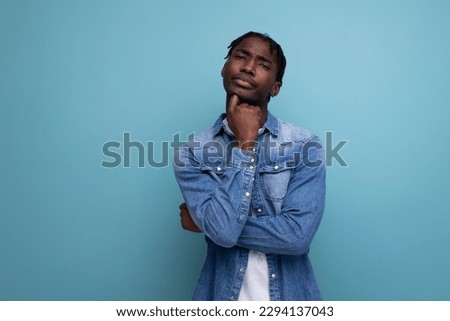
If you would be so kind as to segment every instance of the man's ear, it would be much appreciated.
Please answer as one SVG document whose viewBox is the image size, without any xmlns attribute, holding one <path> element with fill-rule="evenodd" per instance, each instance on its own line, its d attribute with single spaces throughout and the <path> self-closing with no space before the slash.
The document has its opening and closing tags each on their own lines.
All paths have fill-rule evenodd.
<svg viewBox="0 0 450 321">
<path fill-rule="evenodd" d="M 270 96 L 273 97 L 277 96 L 281 88 L 281 83 L 280 81 L 276 81 L 272 88 L 270 92 Z"/>
<path fill-rule="evenodd" d="M 221 75 L 223 79 L 224 70 L 226 65 L 226 62 L 225 62 L 221 70 Z"/>
</svg>

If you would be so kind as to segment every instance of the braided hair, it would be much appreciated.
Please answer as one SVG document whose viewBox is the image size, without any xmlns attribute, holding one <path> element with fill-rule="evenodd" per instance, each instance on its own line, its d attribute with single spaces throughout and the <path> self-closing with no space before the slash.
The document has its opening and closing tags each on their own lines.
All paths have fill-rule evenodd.
<svg viewBox="0 0 450 321">
<path fill-rule="evenodd" d="M 277 57 L 277 66 L 276 81 L 279 81 L 282 85 L 282 79 L 285 71 L 286 63 L 286 59 L 284 55 L 283 51 L 280 45 L 267 34 L 264 34 L 256 32 L 250 31 L 232 41 L 230 45 L 227 47 L 229 50 L 225 59 L 227 59 L 231 56 L 232 52 L 237 45 L 242 41 L 247 38 L 252 37 L 256 37 L 260 39 L 269 43 L 269 49 L 271 54 L 276 49 Z"/>
</svg>

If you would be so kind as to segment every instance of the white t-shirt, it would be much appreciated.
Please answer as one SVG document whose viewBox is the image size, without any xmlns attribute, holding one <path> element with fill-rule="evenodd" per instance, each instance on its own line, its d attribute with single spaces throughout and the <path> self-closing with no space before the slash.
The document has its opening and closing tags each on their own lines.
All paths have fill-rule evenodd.
<svg viewBox="0 0 450 321">
<path fill-rule="evenodd" d="M 269 290 L 269 274 L 266 256 L 264 253 L 259 252 L 250 250 L 249 253 L 248 263 L 246 271 L 245 271 L 243 283 L 239 294 L 238 301 L 270 301 Z"/>
</svg>

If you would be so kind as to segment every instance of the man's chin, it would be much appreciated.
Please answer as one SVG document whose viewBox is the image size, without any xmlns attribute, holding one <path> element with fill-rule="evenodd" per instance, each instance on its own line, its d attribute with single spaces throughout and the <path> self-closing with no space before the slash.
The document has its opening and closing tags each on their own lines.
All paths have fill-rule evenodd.
<svg viewBox="0 0 450 321">
<path fill-rule="evenodd" d="M 247 91 L 245 90 L 234 90 L 227 93 L 230 97 L 233 95 L 237 95 L 239 98 L 240 103 L 246 103 L 252 105 L 258 105 L 258 99 L 253 95 Z"/>
</svg>

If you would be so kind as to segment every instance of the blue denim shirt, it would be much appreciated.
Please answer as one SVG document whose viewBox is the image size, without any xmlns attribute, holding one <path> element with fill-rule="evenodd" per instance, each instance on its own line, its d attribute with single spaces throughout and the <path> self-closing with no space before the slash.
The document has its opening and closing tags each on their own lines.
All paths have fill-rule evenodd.
<svg viewBox="0 0 450 321">
<path fill-rule="evenodd" d="M 211 128 L 198 135 L 176 151 L 174 157 L 174 169 L 176 178 L 193 220 L 204 233 L 207 243 L 207 256 L 194 295 L 193 300 L 234 300 L 238 298 L 248 260 L 249 249 L 266 253 L 269 273 L 269 294 L 271 300 L 321 300 L 321 295 L 308 256 L 310 245 L 322 218 L 325 198 L 325 162 L 324 149 L 318 137 L 305 130 L 279 120 L 269 113 L 262 133 L 258 135 L 253 153 L 234 146 L 233 137 L 225 129 L 223 120 L 227 116 L 223 113 Z"/>
</svg>

